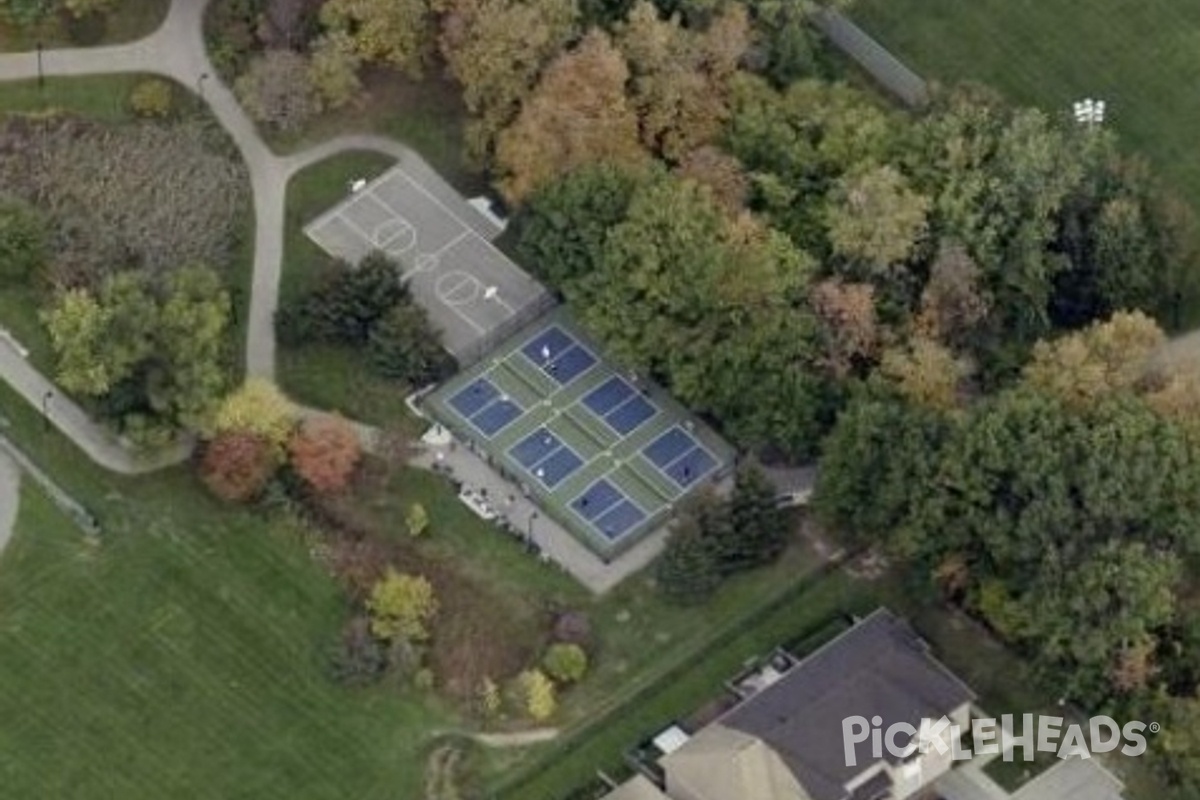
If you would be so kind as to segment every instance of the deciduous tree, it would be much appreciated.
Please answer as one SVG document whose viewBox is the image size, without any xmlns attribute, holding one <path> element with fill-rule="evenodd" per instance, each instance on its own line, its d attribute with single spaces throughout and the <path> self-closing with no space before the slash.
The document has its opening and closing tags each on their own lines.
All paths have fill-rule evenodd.
<svg viewBox="0 0 1200 800">
<path fill-rule="evenodd" d="M 1146 377 L 1150 357 L 1165 343 L 1165 336 L 1155 321 L 1140 312 L 1120 312 L 1107 321 L 1095 323 L 1083 331 L 1068 334 L 1052 341 L 1041 341 L 1034 346 L 1032 359 L 1024 369 L 1023 378 L 1026 383 L 1040 391 L 1052 394 L 1072 406 L 1081 407 L 1095 402 L 1105 396 L 1132 389 Z"/>
<path fill-rule="evenodd" d="M 252 59 L 246 73 L 237 79 L 234 88 L 239 99 L 249 114 L 258 121 L 284 131 L 296 130 L 319 111 L 319 102 L 310 77 L 309 63 L 306 57 L 292 50 L 279 49 L 269 51 Z"/>
<path fill-rule="evenodd" d="M 405 72 L 409 77 L 418 78 L 422 75 L 432 36 L 432 18 L 429 0 L 328 0 L 320 7 L 320 21 L 329 32 L 348 35 L 355 52 L 363 61 L 388 64 Z"/>
<path fill-rule="evenodd" d="M 518 203 L 554 177 L 589 164 L 606 161 L 621 166 L 637 166 L 646 160 L 646 154 L 638 140 L 638 119 L 626 99 L 625 88 L 629 73 L 623 57 L 604 32 L 593 30 L 572 50 L 560 56 L 547 67 L 537 85 L 523 103 L 521 111 L 512 125 L 497 139 L 496 164 L 501 175 L 500 188 L 510 202 Z"/>
<path fill-rule="evenodd" d="M 291 438 L 288 446 L 292 465 L 298 475 L 315 491 L 322 494 L 338 493 L 346 488 L 361 458 L 361 445 L 357 432 L 347 421 L 336 415 L 322 415 L 308 418 L 300 424 Z"/>
<path fill-rule="evenodd" d="M 0 203 L 0 282 L 16 285 L 29 285 L 47 261 L 49 231 L 48 221 L 33 207 L 17 200 L 10 200 Z"/>
<path fill-rule="evenodd" d="M 227 431 L 219 434 L 205 445 L 200 471 L 203 482 L 217 497 L 230 502 L 248 502 L 259 496 L 277 469 L 279 462 L 269 442 L 256 434 L 242 431 Z"/>
<path fill-rule="evenodd" d="M 852 263 L 867 268 L 868 274 L 881 272 L 889 266 L 905 261 L 925 233 L 930 201 L 909 188 L 904 176 L 892 166 L 878 166 L 860 169 L 841 178 L 834 187 L 827 212 L 828 237 L 834 251 Z"/>
<path fill-rule="evenodd" d="M 431 583 L 422 576 L 402 574 L 389 567 L 384 577 L 373 588 L 367 606 L 371 614 L 371 631 L 377 637 L 386 641 L 403 640 L 410 642 L 422 642 L 429 638 L 428 624 L 437 612 L 438 606 Z"/>
<path fill-rule="evenodd" d="M 474 156 L 481 159 L 489 155 L 495 138 L 517 114 L 521 103 L 529 93 L 543 67 L 560 53 L 577 32 L 578 8 L 574 0 L 431 0 L 435 10 L 442 13 L 438 47 L 451 73 L 463 88 L 463 99 L 473 117 L 468 133 L 468 143 Z"/>
<path fill-rule="evenodd" d="M 868 283 L 846 283 L 837 277 L 816 283 L 810 291 L 810 304 L 820 324 L 821 338 L 824 345 L 823 364 L 835 377 L 843 378 L 875 359 L 881 345 L 881 330 L 877 319 L 874 286 Z"/>
<path fill-rule="evenodd" d="M 531 669 L 523 672 L 518 676 L 517 687 L 523 702 L 526 711 L 531 718 L 539 722 L 549 719 L 557 709 L 557 699 L 553 682 L 539 669 Z"/>
<path fill-rule="evenodd" d="M 563 643 L 556 643 L 549 646 L 543 657 L 542 665 L 545 671 L 550 677 L 563 684 L 575 683 L 583 679 L 588 669 L 588 658 L 582 648 L 575 644 Z"/>
<path fill-rule="evenodd" d="M 261 378 L 249 378 L 243 386 L 225 399 L 216 413 L 213 425 L 215 432 L 242 431 L 254 433 L 268 441 L 277 452 L 282 453 L 296 425 L 295 412 L 291 404 L 275 385 Z"/>
<path fill-rule="evenodd" d="M 964 400 L 964 385 L 972 372 L 972 367 L 965 358 L 957 356 L 946 347 L 923 335 L 914 335 L 903 345 L 885 350 L 880 365 L 880 373 L 894 384 L 898 392 L 911 403 L 937 411 L 948 412 L 960 407 Z"/>
<path fill-rule="evenodd" d="M 320 101 L 322 107 L 326 109 L 337 109 L 349 104 L 361 94 L 362 86 L 358 73 L 362 60 L 355 50 L 349 35 L 343 32 L 334 32 L 318 37 L 311 49 L 309 63 L 309 79 Z"/>
</svg>

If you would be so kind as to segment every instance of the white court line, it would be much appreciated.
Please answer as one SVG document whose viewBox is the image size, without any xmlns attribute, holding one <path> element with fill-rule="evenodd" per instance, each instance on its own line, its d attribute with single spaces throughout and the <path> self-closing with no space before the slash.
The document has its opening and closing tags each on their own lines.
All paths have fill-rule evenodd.
<svg viewBox="0 0 1200 800">
<path fill-rule="evenodd" d="M 720 463 L 720 461 L 698 438 L 682 428 L 679 424 L 673 428 L 683 431 L 691 439 L 694 444 L 666 465 L 662 467 L 658 467 L 653 462 L 649 462 L 655 467 L 677 486 L 679 485 L 678 481 L 666 471 L 679 462 L 685 457 L 691 454 L 696 448 L 708 455 L 713 462 L 713 466 L 709 468 L 706 472 L 696 476 L 696 480 L 692 481 L 687 488 L 715 470 Z"/>
<path fill-rule="evenodd" d="M 451 212 L 439 203 L 438 204 L 445 213 L 449 214 L 461 229 L 451 240 L 456 243 L 474 231 Z M 404 217 L 389 201 L 376 195 L 375 190 L 371 189 L 370 195 L 373 200 L 395 216 L 403 219 Z M 414 180 L 401 170 L 397 173 L 397 177 L 402 177 L 408 180 L 414 187 L 421 188 L 419 183 Z M 445 247 L 433 252 L 441 253 Z M 426 193 L 430 197 L 436 201 L 436 199 Z M 380 182 L 379 186 L 384 185 Z"/>
<path fill-rule="evenodd" d="M 350 217 L 339 210 L 335 216 L 343 221 L 357 232 L 362 240 L 372 249 L 374 249 L 371 236 Z"/>
<path fill-rule="evenodd" d="M 634 387 L 630 386 L 633 391 L 633 395 L 619 403 L 605 414 L 600 414 L 585 405 L 585 410 L 598 418 L 621 437 L 617 444 L 621 444 L 633 437 L 640 428 L 655 418 L 663 410 L 651 399 L 644 396 Z M 627 433 L 622 433 L 608 420 L 608 416 L 616 413 L 618 409 L 640 398 L 652 408 L 654 413 L 641 422 L 633 429 Z M 614 373 L 614 377 L 620 378 L 628 387 L 630 384 L 624 378 Z M 584 394 L 575 404 L 583 404 L 583 399 L 588 395 Z"/>
</svg>

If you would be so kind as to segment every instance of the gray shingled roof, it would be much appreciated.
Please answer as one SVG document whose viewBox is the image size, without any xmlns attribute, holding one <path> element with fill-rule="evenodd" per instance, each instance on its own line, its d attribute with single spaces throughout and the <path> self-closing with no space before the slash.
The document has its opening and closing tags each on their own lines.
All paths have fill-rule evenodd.
<svg viewBox="0 0 1200 800">
<path fill-rule="evenodd" d="M 771 746 L 782 758 L 814 800 L 848 800 L 845 783 L 872 764 L 869 741 L 858 745 L 856 768 L 846 767 L 841 722 L 849 716 L 883 717 L 883 728 L 902 721 L 919 728 L 922 718 L 938 719 L 976 698 L 972 690 L 932 656 L 913 630 L 889 611 L 882 608 L 790 670 L 780 681 L 729 712 L 719 722 L 761 739 Z"/>
</svg>

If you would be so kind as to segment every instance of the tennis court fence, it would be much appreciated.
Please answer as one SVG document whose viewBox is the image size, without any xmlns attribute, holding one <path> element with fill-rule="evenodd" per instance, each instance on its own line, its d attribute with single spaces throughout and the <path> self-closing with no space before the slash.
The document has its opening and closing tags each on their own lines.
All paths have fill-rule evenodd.
<svg viewBox="0 0 1200 800">
<path fill-rule="evenodd" d="M 877 81 L 911 107 L 918 108 L 925 106 L 929 101 L 929 90 L 927 82 L 895 56 L 876 40 L 839 12 L 826 8 L 817 10 L 812 16 L 813 23 L 835 45 L 873 77 Z"/>
<path fill-rule="evenodd" d="M 512 316 L 505 320 L 464 350 L 454 354 L 461 368 L 466 369 L 476 364 L 492 352 L 502 343 L 522 329 L 558 305 L 557 297 L 543 288 L 535 299 L 527 304 Z"/>
</svg>

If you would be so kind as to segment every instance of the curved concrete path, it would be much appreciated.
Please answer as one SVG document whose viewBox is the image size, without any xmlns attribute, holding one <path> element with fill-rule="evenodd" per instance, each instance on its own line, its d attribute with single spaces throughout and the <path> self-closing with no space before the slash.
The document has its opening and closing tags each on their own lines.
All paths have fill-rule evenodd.
<svg viewBox="0 0 1200 800">
<path fill-rule="evenodd" d="M 338 153 L 356 150 L 370 150 L 390 155 L 416 171 L 429 169 L 415 152 L 399 142 L 375 135 L 349 135 L 330 140 L 295 154 L 277 155 L 270 150 L 227 86 L 222 83 L 208 57 L 203 38 L 203 15 L 208 0 L 174 0 L 162 25 L 150 35 L 132 43 L 109 47 L 45 50 L 42 55 L 43 72 L 49 76 L 76 76 L 144 72 L 165 76 L 198 93 L 237 147 L 249 173 L 256 221 L 253 272 L 245 356 L 247 374 L 273 380 L 275 371 L 275 346 L 274 323 L 283 254 L 284 212 L 287 182 L 295 172 Z M 129 454 L 110 434 L 87 418 L 79 407 L 56 392 L 50 420 L 97 463 L 113 471 L 128 473 L 144 472 L 178 463 L 188 457 L 191 448 L 182 446 L 148 461 Z M 26 363 L 12 347 L 0 342 L 0 376 L 40 410 L 47 392 L 53 391 L 52 383 Z M 38 76 L 38 59 L 33 52 L 0 55 L 0 81 L 27 80 Z"/>
</svg>

